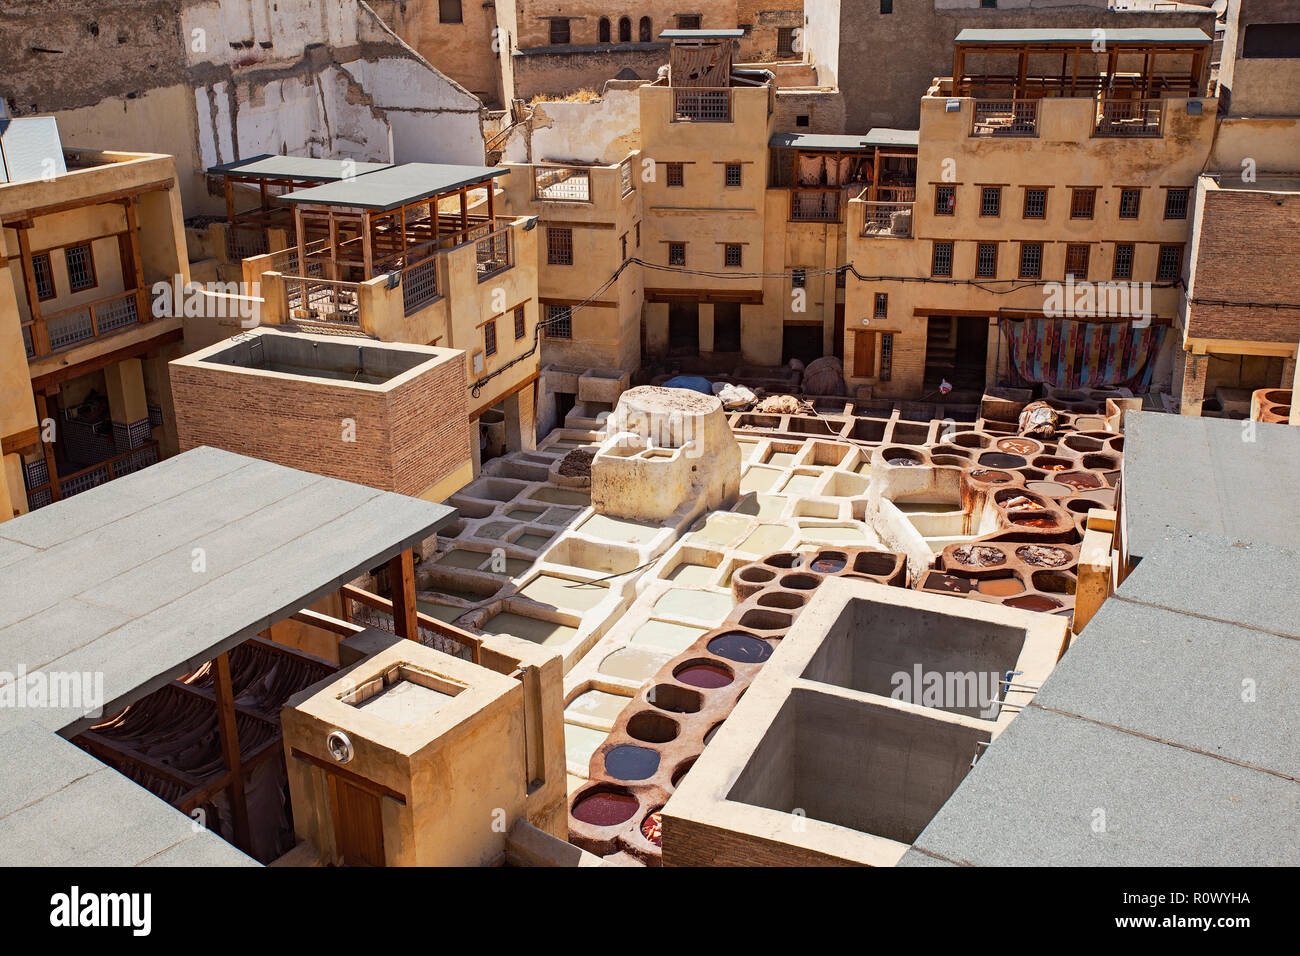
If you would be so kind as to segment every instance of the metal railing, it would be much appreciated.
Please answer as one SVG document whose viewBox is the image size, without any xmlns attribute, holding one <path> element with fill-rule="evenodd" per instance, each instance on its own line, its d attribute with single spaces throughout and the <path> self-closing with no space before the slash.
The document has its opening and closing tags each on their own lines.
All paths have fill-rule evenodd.
<svg viewBox="0 0 1300 956">
<path fill-rule="evenodd" d="M 358 295 L 358 284 L 310 277 L 294 276 L 284 276 L 284 280 L 290 318 L 309 321 L 338 324 L 359 328 Z"/>
<path fill-rule="evenodd" d="M 401 273 L 401 284 L 405 315 L 410 316 L 437 299 L 439 295 L 437 271 L 439 255 L 436 253 L 403 269 Z"/>
<path fill-rule="evenodd" d="M 55 353 L 138 324 L 140 320 L 140 304 L 144 296 L 141 290 L 130 290 L 115 295 L 24 323 L 22 329 L 26 352 L 29 359 Z"/>
<path fill-rule="evenodd" d="M 510 243 L 510 229 L 506 227 L 497 230 L 476 242 L 476 265 L 478 281 L 482 282 L 512 267 Z"/>
<path fill-rule="evenodd" d="M 73 473 L 27 489 L 28 505 L 33 510 L 53 502 L 56 485 L 59 500 L 67 498 L 157 463 L 159 459 L 159 447 L 157 441 L 150 441 L 145 444 Z"/>
<path fill-rule="evenodd" d="M 874 237 L 911 238 L 914 203 L 864 202 L 864 223 L 861 235 L 865 237 Z"/>
<path fill-rule="evenodd" d="M 713 122 L 728 123 L 732 121 L 731 100 L 731 90 L 727 88 L 674 88 L 674 121 Z"/>
<path fill-rule="evenodd" d="M 1117 138 L 1140 137 L 1160 137 L 1162 130 L 1162 111 L 1161 100 L 1138 100 L 1104 99 L 1099 102 L 1094 135 L 1098 137 Z"/>
<path fill-rule="evenodd" d="M 970 136 L 975 137 L 1037 137 L 1038 115 L 1038 100 L 1009 100 L 1005 101 L 977 100 L 974 104 L 974 116 Z"/>
<path fill-rule="evenodd" d="M 269 250 L 269 239 L 266 227 L 235 224 L 228 224 L 226 238 L 227 259 L 232 262 L 239 262 L 244 259 L 267 254 Z"/>
<path fill-rule="evenodd" d="M 791 191 L 790 219 L 794 221 L 839 222 L 841 205 L 844 197 L 842 190 L 835 188 L 823 189 L 796 189 Z"/>
<path fill-rule="evenodd" d="M 589 169 L 565 166 L 534 166 L 535 195 L 537 199 L 551 201 L 591 202 L 591 182 Z"/>
</svg>

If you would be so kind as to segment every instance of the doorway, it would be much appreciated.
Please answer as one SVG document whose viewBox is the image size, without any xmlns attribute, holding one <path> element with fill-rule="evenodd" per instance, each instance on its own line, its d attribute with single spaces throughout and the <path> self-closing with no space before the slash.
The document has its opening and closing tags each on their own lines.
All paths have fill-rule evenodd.
<svg viewBox="0 0 1300 956">
<path fill-rule="evenodd" d="M 967 399 L 973 393 L 976 402 L 983 393 L 988 359 L 989 316 L 930 316 L 928 320 L 924 391 L 937 391 L 944 379 L 953 386 L 953 392 L 964 392 Z"/>
<path fill-rule="evenodd" d="M 823 356 L 823 344 L 824 332 L 821 323 L 808 323 L 804 324 L 786 323 L 783 328 L 782 357 L 782 365 L 786 364 L 793 358 L 797 358 L 806 365 Z"/>
<path fill-rule="evenodd" d="M 741 308 L 738 302 L 722 302 L 714 304 L 714 323 L 713 352 L 741 353 Z"/>
<path fill-rule="evenodd" d="M 343 865 L 383 867 L 385 863 L 381 800 L 380 796 L 355 786 L 334 773 L 328 773 L 332 815 L 337 853 Z"/>
<path fill-rule="evenodd" d="M 697 302 L 675 302 L 669 304 L 669 355 L 674 357 L 699 356 L 699 307 Z"/>
</svg>

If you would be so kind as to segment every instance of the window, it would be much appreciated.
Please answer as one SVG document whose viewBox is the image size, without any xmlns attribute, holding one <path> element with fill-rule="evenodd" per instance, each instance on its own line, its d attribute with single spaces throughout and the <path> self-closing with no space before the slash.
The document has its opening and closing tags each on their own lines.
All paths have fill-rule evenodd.
<svg viewBox="0 0 1300 956">
<path fill-rule="evenodd" d="M 1134 245 L 1130 243 L 1117 243 L 1115 247 L 1113 266 L 1113 279 L 1131 280 L 1133 273 Z"/>
<path fill-rule="evenodd" d="M 893 0 L 880 0 L 880 14 L 892 14 L 893 10 Z"/>
<path fill-rule="evenodd" d="M 725 164 L 724 177 L 724 185 L 728 187 L 740 187 L 742 184 L 742 164 Z"/>
<path fill-rule="evenodd" d="M 997 243 L 991 242 L 982 242 L 977 244 L 976 277 L 981 278 L 996 278 L 997 266 Z"/>
<path fill-rule="evenodd" d="M 1019 277 L 1037 279 L 1041 277 L 1042 255 L 1042 243 L 1022 243 L 1021 248 Z"/>
<path fill-rule="evenodd" d="M 783 57 L 788 57 L 792 56 L 797 52 L 795 49 L 795 28 L 781 27 L 777 31 L 777 55 Z"/>
<path fill-rule="evenodd" d="M 668 265 L 685 266 L 686 262 L 686 244 L 682 242 L 670 242 L 668 245 Z"/>
<path fill-rule="evenodd" d="M 1164 217 L 1167 220 L 1179 220 L 1186 219 L 1187 214 L 1189 190 L 1185 188 L 1167 189 Z"/>
<path fill-rule="evenodd" d="M 1181 270 L 1183 254 L 1183 245 L 1160 245 L 1157 273 L 1157 281 L 1170 281 L 1178 279 L 1181 274 Z"/>
<path fill-rule="evenodd" d="M 955 206 L 955 187 L 950 185 L 936 185 L 935 190 L 935 206 L 934 215 L 939 216 L 953 216 Z"/>
<path fill-rule="evenodd" d="M 1068 244 L 1066 248 L 1065 273 L 1067 277 L 1072 276 L 1077 280 L 1086 280 L 1088 271 L 1089 253 L 1089 246 L 1085 244 Z"/>
<path fill-rule="evenodd" d="M 952 270 L 953 243 L 949 241 L 933 242 L 932 265 L 932 276 L 941 277 L 951 277 Z"/>
<path fill-rule="evenodd" d="M 888 293 L 876 293 L 874 299 L 874 304 L 873 317 L 878 318 L 886 318 L 888 310 Z"/>
<path fill-rule="evenodd" d="M 1077 188 L 1072 190 L 1071 205 L 1071 219 L 1092 219 L 1094 216 L 1096 188 Z"/>
<path fill-rule="evenodd" d="M 676 19 L 677 29 L 682 30 L 697 30 L 701 29 L 702 16 L 698 15 L 677 15 Z"/>
<path fill-rule="evenodd" d="M 65 248 L 65 256 L 69 280 L 69 288 L 71 292 L 78 292 L 95 287 L 97 283 L 92 252 L 90 243 Z"/>
<path fill-rule="evenodd" d="M 1300 58 L 1300 22 L 1270 22 L 1245 25 L 1242 58 L 1274 58 L 1293 59 Z"/>
<path fill-rule="evenodd" d="M 461 0 L 439 0 L 439 21 L 442 23 L 462 23 L 463 21 Z"/>
<path fill-rule="evenodd" d="M 568 45 L 570 42 L 570 24 L 568 19 L 562 18 L 555 18 L 550 20 L 549 31 L 549 39 L 551 45 Z"/>
<path fill-rule="evenodd" d="M 546 318 L 545 333 L 548 338 L 563 339 L 572 339 L 572 307 L 565 305 L 546 305 Z"/>
<path fill-rule="evenodd" d="M 680 163 L 666 163 L 666 174 L 667 186 L 672 187 L 680 187 L 684 186 L 684 164 Z"/>
<path fill-rule="evenodd" d="M 624 234 L 620 237 L 621 259 L 625 261 L 628 257 L 628 238 L 626 234 Z"/>
<path fill-rule="evenodd" d="M 629 43 L 632 39 L 632 26 L 630 17 L 622 17 L 619 21 L 619 42 L 624 43 Z"/>
<path fill-rule="evenodd" d="M 641 245 L 641 223 L 637 222 L 634 226 L 635 247 L 639 249 Z"/>
<path fill-rule="evenodd" d="M 573 244 L 572 227 L 547 227 L 547 245 L 548 265 L 573 265 Z"/>
<path fill-rule="evenodd" d="M 523 338 L 526 333 L 526 326 L 525 307 L 521 305 L 515 308 L 513 317 L 514 321 L 514 337 L 516 341 Z"/>
<path fill-rule="evenodd" d="M 986 217 L 1000 217 L 1001 186 L 986 186 L 981 188 L 981 200 L 980 215 Z"/>
<path fill-rule="evenodd" d="M 48 252 L 32 256 L 31 262 L 38 300 L 43 301 L 55 297 L 56 291 Z"/>
<path fill-rule="evenodd" d="M 980 0 L 980 8 L 997 9 L 997 0 Z"/>
<path fill-rule="evenodd" d="M 806 288 L 806 270 L 801 268 L 792 270 L 791 281 L 792 288 Z"/>
<path fill-rule="evenodd" d="M 892 373 L 892 355 L 893 333 L 881 333 L 880 362 L 879 373 L 877 377 L 879 381 L 889 381 Z"/>
<path fill-rule="evenodd" d="M 489 357 L 495 354 L 497 350 L 496 337 L 496 320 L 490 320 L 485 323 L 483 327 L 484 349 L 485 355 Z"/>
<path fill-rule="evenodd" d="M 741 267 L 743 260 L 743 246 L 740 244 L 733 244 L 729 243 L 724 245 L 724 265 L 727 267 Z"/>
<path fill-rule="evenodd" d="M 1141 195 L 1141 189 L 1121 189 L 1118 218 L 1134 220 L 1138 218 L 1139 214 Z"/>
<path fill-rule="evenodd" d="M 798 114 L 795 119 L 795 123 L 796 127 L 806 128 L 810 126 L 810 116 L 807 114 Z"/>
<path fill-rule="evenodd" d="M 653 31 L 651 18 L 647 16 L 641 18 L 639 22 L 639 42 L 646 43 L 652 42 L 653 38 Z"/>
<path fill-rule="evenodd" d="M 603 43 L 607 43 L 611 42 L 611 27 L 610 20 L 605 17 L 601 17 L 598 22 L 598 42 Z"/>
<path fill-rule="evenodd" d="M 1045 210 L 1047 198 L 1047 190 L 1040 188 L 1026 188 L 1024 195 L 1024 204 L 1023 219 L 1045 219 Z"/>
</svg>

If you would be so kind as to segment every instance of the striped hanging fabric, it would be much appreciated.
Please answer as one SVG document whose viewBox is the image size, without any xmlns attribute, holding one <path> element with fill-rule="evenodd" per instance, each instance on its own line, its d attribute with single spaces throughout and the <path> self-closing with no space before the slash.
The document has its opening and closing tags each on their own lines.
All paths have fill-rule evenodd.
<svg viewBox="0 0 1300 956">
<path fill-rule="evenodd" d="M 1000 321 L 1008 350 L 1014 383 L 1018 385 L 1046 384 L 1056 388 L 1124 386 L 1143 392 L 1149 387 L 1155 358 L 1164 340 L 1166 327 L 1154 324 L 1139 328 L 1128 322 L 1095 322 L 1042 318 L 1004 319 Z"/>
</svg>

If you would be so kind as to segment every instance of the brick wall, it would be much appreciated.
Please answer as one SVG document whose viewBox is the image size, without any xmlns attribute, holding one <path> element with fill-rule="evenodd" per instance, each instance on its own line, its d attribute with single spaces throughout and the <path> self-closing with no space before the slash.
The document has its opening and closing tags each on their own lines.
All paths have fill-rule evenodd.
<svg viewBox="0 0 1300 956">
<path fill-rule="evenodd" d="M 319 474 L 413 496 L 452 473 L 469 460 L 466 364 L 463 353 L 396 387 L 379 392 L 293 378 L 250 373 L 218 365 L 172 365 L 170 369 L 180 450 L 207 445 Z"/>
<path fill-rule="evenodd" d="M 1235 189 L 1207 190 L 1198 226 L 1198 247 L 1187 318 L 1187 336 L 1196 338 L 1295 343 L 1300 336 L 1300 296 L 1295 277 L 1300 271 L 1300 194 L 1252 192 Z M 1276 305 L 1288 305 L 1292 308 L 1272 308 Z"/>
</svg>

